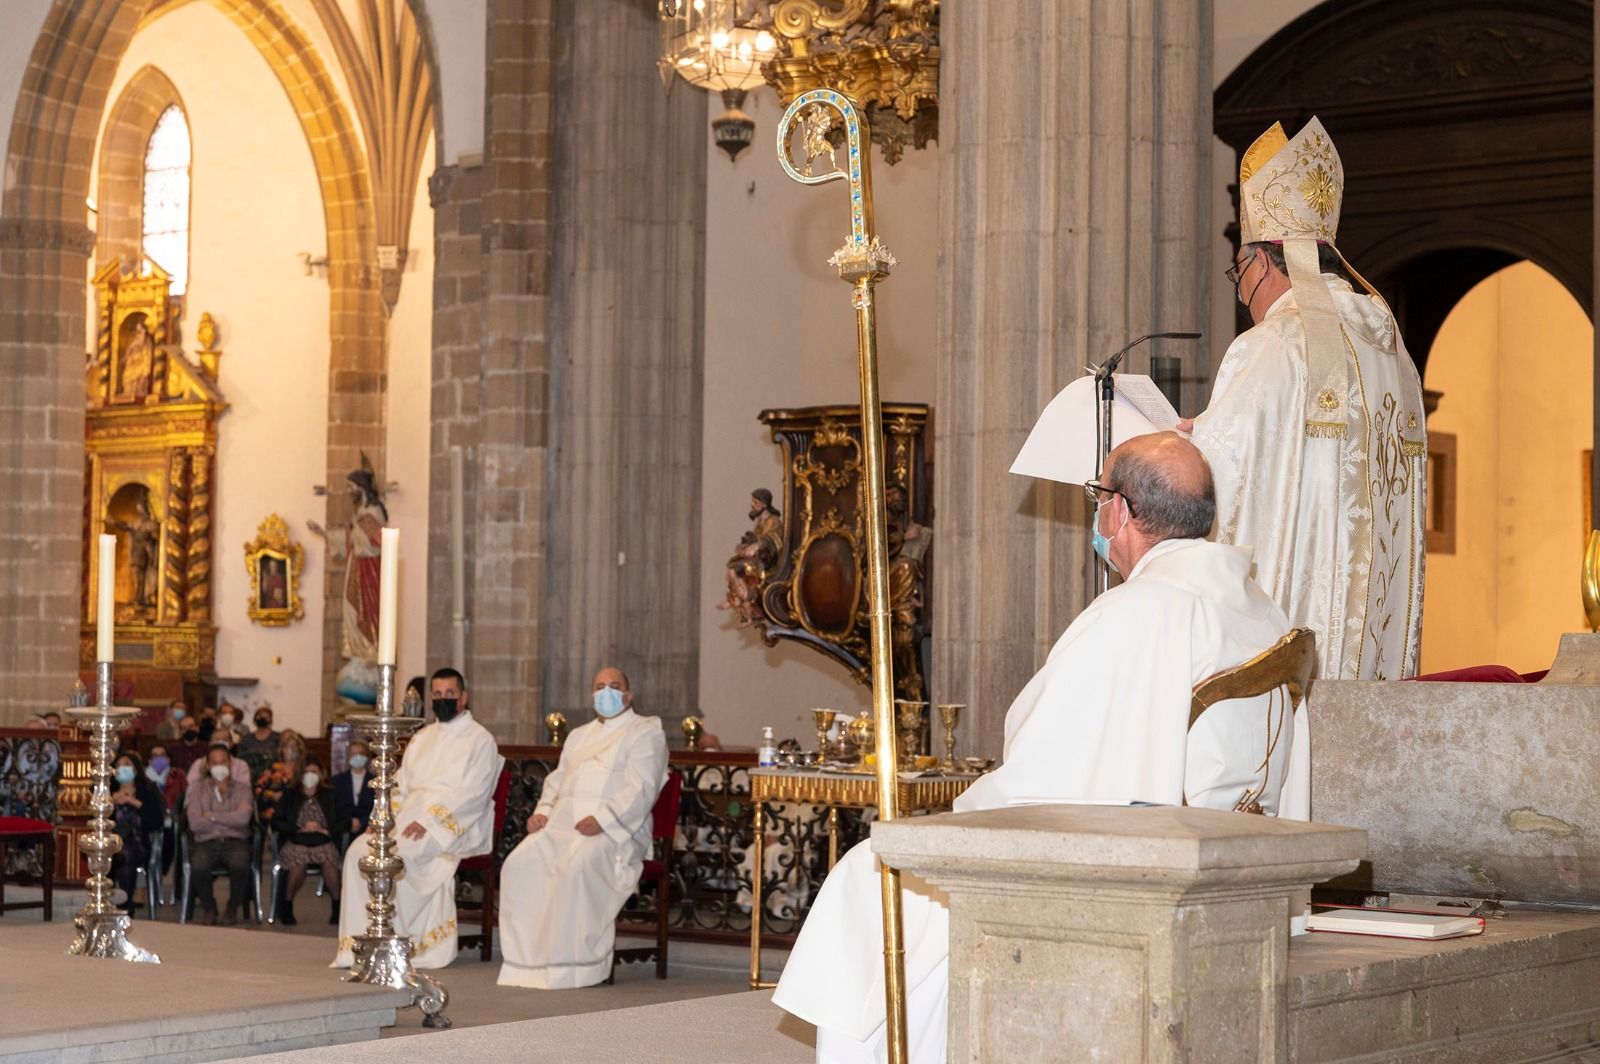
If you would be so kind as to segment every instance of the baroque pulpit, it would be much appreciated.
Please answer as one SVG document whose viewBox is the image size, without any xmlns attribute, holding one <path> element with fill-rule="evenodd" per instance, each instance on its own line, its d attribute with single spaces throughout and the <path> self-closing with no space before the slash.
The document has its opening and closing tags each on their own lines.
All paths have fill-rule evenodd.
<svg viewBox="0 0 1600 1064">
<path fill-rule="evenodd" d="M 860 409 L 852 405 L 763 411 L 759 416 L 783 454 L 782 510 L 763 488 L 752 495 L 751 525 L 729 563 L 727 604 L 743 626 L 756 628 L 768 646 L 789 639 L 810 647 L 846 668 L 861 684 L 870 682 L 870 634 Z M 883 405 L 885 473 L 888 518 L 890 598 L 896 697 L 916 701 L 927 700 L 926 635 L 930 632 L 931 512 L 930 410 L 926 405 L 887 403 Z"/>
<path fill-rule="evenodd" d="M 148 259 L 127 270 L 114 258 L 95 276 L 97 335 L 84 377 L 87 401 L 83 602 L 80 661 L 86 669 L 94 663 L 93 607 L 99 577 L 88 551 L 100 533 L 116 534 L 116 657 L 120 676 L 134 680 L 137 698 L 173 697 L 214 670 L 215 626 L 212 619 L 212 528 L 217 422 L 228 406 L 218 388 L 219 352 L 214 321 L 204 314 L 197 330 L 201 348 L 192 362 L 177 344 L 177 302 L 170 294 L 170 277 Z"/>
</svg>

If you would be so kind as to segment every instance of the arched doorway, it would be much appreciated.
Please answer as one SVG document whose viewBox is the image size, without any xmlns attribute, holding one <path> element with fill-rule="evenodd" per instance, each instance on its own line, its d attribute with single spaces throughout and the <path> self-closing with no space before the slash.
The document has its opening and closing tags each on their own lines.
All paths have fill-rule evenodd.
<svg viewBox="0 0 1600 1064">
<path fill-rule="evenodd" d="M 1537 262 L 1572 293 L 1586 313 L 1593 313 L 1593 4 L 1584 0 L 1549 0 L 1534 7 L 1512 0 L 1328 0 L 1287 26 L 1250 55 L 1218 88 L 1213 102 L 1217 137 L 1240 153 L 1275 120 L 1291 132 L 1317 114 L 1338 144 L 1347 179 L 1339 237 L 1340 250 L 1390 299 L 1413 357 L 1422 363 L 1447 312 L 1470 288 L 1507 264 L 1525 259 Z"/>
<path fill-rule="evenodd" d="M 1423 673 L 1494 662 L 1525 672 L 1549 668 L 1560 633 L 1581 630 L 1584 620 L 1578 588 L 1578 564 L 1589 527 L 1594 416 L 1593 327 L 1583 309 L 1551 273 L 1526 260 L 1497 271 L 1468 291 L 1442 320 L 1428 356 L 1424 384 L 1437 405 L 1428 418 L 1431 467 L 1427 589 L 1422 646 Z"/>
</svg>

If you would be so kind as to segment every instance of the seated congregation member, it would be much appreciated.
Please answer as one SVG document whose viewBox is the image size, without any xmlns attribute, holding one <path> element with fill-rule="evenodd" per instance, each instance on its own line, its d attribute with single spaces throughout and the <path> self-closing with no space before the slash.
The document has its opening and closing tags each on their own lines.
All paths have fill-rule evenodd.
<svg viewBox="0 0 1600 1064">
<path fill-rule="evenodd" d="M 251 852 L 254 797 L 250 786 L 234 773 L 228 748 L 221 743 L 211 746 L 206 759 L 207 777 L 190 787 L 184 811 L 192 837 L 190 852 L 193 889 L 202 911 L 196 922 L 207 924 L 218 922 L 212 872 L 226 871 L 231 889 L 221 923 L 228 926 L 237 922 L 239 910 L 251 896 Z"/>
<path fill-rule="evenodd" d="M 174 699 L 168 705 L 165 717 L 156 727 L 155 735 L 158 740 L 171 741 L 178 738 L 183 724 L 188 715 L 186 703 L 181 699 Z"/>
<path fill-rule="evenodd" d="M 178 738 L 170 743 L 169 750 L 173 768 L 184 777 L 187 782 L 193 782 L 189 772 L 196 762 L 204 762 L 209 745 L 200 738 L 200 721 L 195 717 L 189 716 L 178 722 L 179 732 Z"/>
<path fill-rule="evenodd" d="M 165 743 L 159 742 L 151 746 L 149 764 L 145 771 L 146 778 L 155 785 L 162 794 L 164 809 L 162 831 L 163 843 L 161 872 L 163 876 L 170 870 L 177 853 L 176 818 L 180 801 L 187 787 L 186 775 L 175 767 L 169 746 Z"/>
<path fill-rule="evenodd" d="M 284 733 L 273 730 L 273 711 L 271 705 L 263 704 L 255 709 L 253 717 L 254 730 L 244 735 L 233 752 L 250 766 L 252 779 L 259 780 L 264 773 L 268 772 L 280 757 L 280 742 Z"/>
<path fill-rule="evenodd" d="M 629 681 L 619 669 L 603 668 L 595 677 L 591 691 L 597 719 L 574 730 L 563 745 L 557 769 L 546 778 L 538 806 L 527 822 L 528 835 L 507 858 L 501 871 L 499 924 L 504 962 L 498 978 L 499 985 L 552 989 L 584 987 L 602 982 L 610 976 L 616 917 L 627 898 L 637 889 L 644 859 L 651 846 L 651 812 L 666 777 L 667 746 L 659 718 L 635 714 Z"/>
<path fill-rule="evenodd" d="M 1270 769 L 1260 803 L 1266 812 L 1305 819 L 1308 813 L 1309 754 L 1302 710 L 1271 749 L 1264 726 L 1267 699 L 1220 703 L 1188 731 L 1192 686 L 1273 646 L 1290 629 L 1283 613 L 1251 578 L 1249 551 L 1206 541 L 1216 510 L 1210 470 L 1197 448 L 1173 432 L 1133 438 L 1112 451 L 1097 491 L 1093 546 L 1126 580 L 1098 598 L 1074 620 L 1006 714 L 1003 764 L 974 783 L 954 804 L 957 811 L 1057 802 L 1188 804 L 1230 810 L 1248 787 L 1262 785 L 1262 765 Z M 773 1000 L 785 1010 L 817 1026 L 817 1061 L 867 1062 L 886 1058 L 879 867 L 867 841 L 853 848 L 827 876 L 788 961 Z M 948 914 L 937 891 L 915 876 L 902 876 L 909 1058 L 920 1063 L 945 1060 Z"/>
<path fill-rule="evenodd" d="M 131 915 L 134 910 L 134 895 L 138 870 L 148 864 L 154 835 L 161 831 L 164 815 L 164 803 L 160 792 L 144 774 L 144 765 L 136 753 L 124 752 L 115 758 L 110 796 L 114 829 L 121 842 L 121 848 L 113 858 L 111 877 L 115 885 L 124 892 L 122 910 Z M 148 883 L 148 889 L 157 889 L 158 884 Z"/>
<path fill-rule="evenodd" d="M 272 822 L 277 806 L 285 796 L 294 792 L 299 786 L 307 753 L 304 739 L 293 729 L 285 729 L 281 734 L 276 757 L 266 770 L 253 775 L 258 813 L 263 822 Z"/>
<path fill-rule="evenodd" d="M 352 839 L 366 831 L 373 810 L 374 792 L 369 785 L 371 778 L 371 763 L 370 748 L 365 740 L 353 739 L 347 749 L 347 770 L 333 776 L 331 787 L 336 804 L 335 823 L 337 833 L 347 832 Z"/>
<path fill-rule="evenodd" d="M 247 762 L 232 755 L 232 745 L 221 739 L 206 744 L 202 756 L 191 762 L 186 773 L 186 784 L 189 789 L 193 789 L 200 781 L 208 776 L 210 771 L 210 752 L 219 746 L 230 755 L 226 763 L 229 767 L 230 775 L 254 795 L 254 782 Z"/>
<path fill-rule="evenodd" d="M 442 667 L 431 676 L 431 693 L 435 722 L 419 729 L 407 745 L 397 772 L 393 796 L 397 851 L 406 867 L 393 892 L 396 930 L 413 940 L 413 966 L 424 969 L 448 966 L 457 954 L 454 872 L 460 859 L 487 853 L 493 845 L 494 808 L 492 798 L 503 763 L 492 735 L 473 719 L 468 707 L 469 694 L 460 672 Z M 343 878 L 347 896 L 341 906 L 339 945 L 332 967 L 351 967 L 355 936 L 366 933 L 368 889 L 357 862 L 370 851 L 366 834 L 354 840 L 346 851 Z"/>
<path fill-rule="evenodd" d="M 306 754 L 299 786 L 278 800 L 271 823 L 279 838 L 279 860 L 286 871 L 286 882 L 279 903 L 278 919 L 289 927 L 297 924 L 293 909 L 293 900 L 313 865 L 319 866 L 328 890 L 331 906 L 329 923 L 337 923 L 342 862 L 336 843 L 337 805 L 331 790 L 324 787 L 320 759 L 314 754 Z"/>
</svg>

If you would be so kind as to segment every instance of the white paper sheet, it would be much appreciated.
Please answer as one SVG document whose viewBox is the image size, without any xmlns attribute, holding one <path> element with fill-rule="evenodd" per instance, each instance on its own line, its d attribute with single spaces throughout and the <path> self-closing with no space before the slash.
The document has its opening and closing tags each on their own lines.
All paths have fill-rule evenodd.
<svg viewBox="0 0 1600 1064">
<path fill-rule="evenodd" d="M 1070 484 L 1081 484 L 1095 477 L 1097 453 L 1096 434 L 1097 387 L 1091 374 L 1073 380 L 1046 406 L 1012 465 L 1011 473 Z M 1113 405 L 1112 447 L 1129 439 L 1173 428 L 1180 418 L 1149 376 L 1136 374 L 1115 374 L 1116 400 Z"/>
</svg>

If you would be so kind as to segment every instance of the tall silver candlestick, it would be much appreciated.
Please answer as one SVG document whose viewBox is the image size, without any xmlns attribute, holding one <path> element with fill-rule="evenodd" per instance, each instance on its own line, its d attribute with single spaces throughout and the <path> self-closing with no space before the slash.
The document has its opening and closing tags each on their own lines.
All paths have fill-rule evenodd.
<svg viewBox="0 0 1600 1064">
<path fill-rule="evenodd" d="M 359 867 L 367 882 L 371 899 L 366 906 L 369 919 L 366 934 L 354 938 L 353 965 L 345 980 L 414 991 L 412 1004 L 422 1009 L 426 1028 L 449 1028 L 452 1022 L 443 1014 L 449 995 L 441 983 L 411 967 L 413 945 L 409 936 L 397 933 L 394 922 L 395 908 L 392 898 L 396 879 L 405 872 L 403 862 L 396 852 L 391 791 L 394 786 L 395 757 L 401 740 L 423 723 L 420 719 L 394 715 L 395 665 L 380 665 L 375 714 L 347 717 L 369 739 L 373 760 L 374 803 L 368 831 L 369 853 L 360 858 Z"/>
<path fill-rule="evenodd" d="M 131 919 L 112 903 L 113 884 L 108 876 L 114 855 L 121 850 L 121 838 L 114 833 L 109 781 L 119 727 L 139 713 L 138 709 L 113 706 L 112 662 L 107 661 L 96 664 L 97 705 L 67 708 L 64 713 L 90 730 L 94 780 L 90 804 L 92 815 L 89 832 L 79 836 L 79 847 L 86 857 L 91 874 L 85 883 L 90 899 L 74 918 L 77 936 L 67 951 L 72 955 L 120 959 L 132 962 L 161 963 L 158 956 L 127 941 L 126 933 Z M 148 889 L 159 889 L 159 884 L 151 883 Z"/>
</svg>

